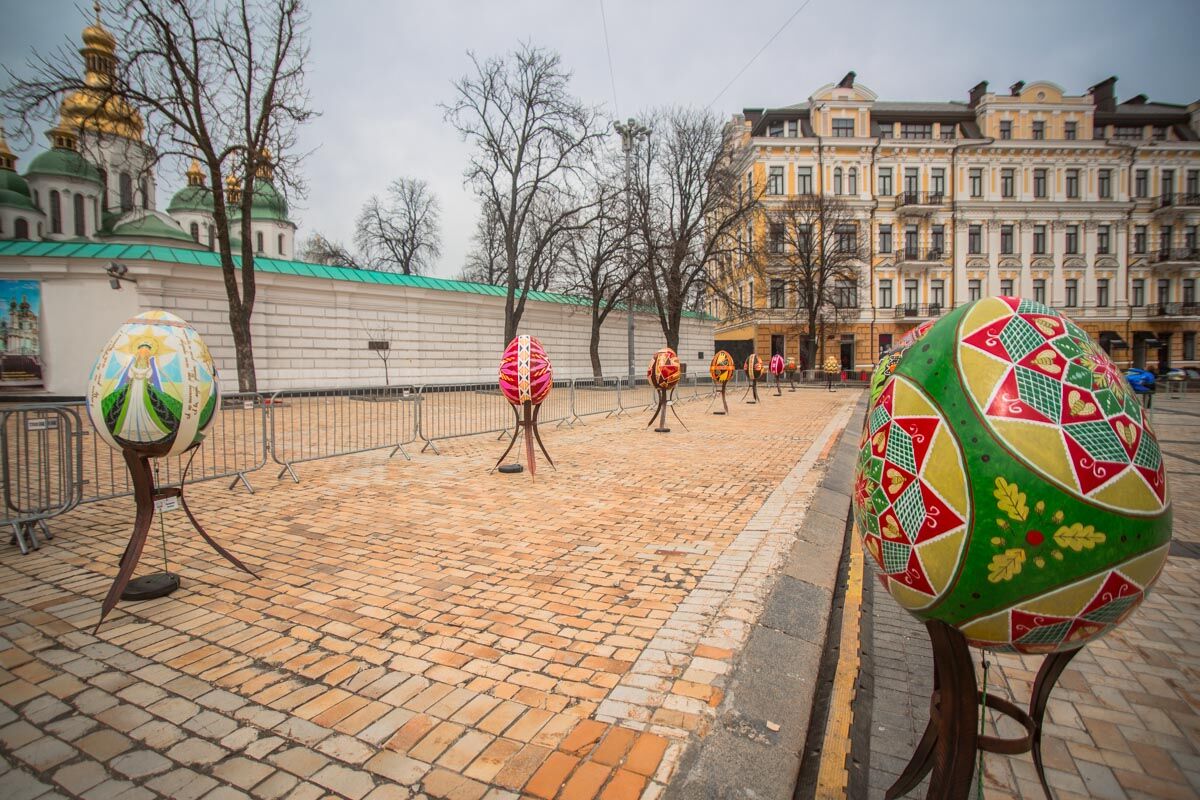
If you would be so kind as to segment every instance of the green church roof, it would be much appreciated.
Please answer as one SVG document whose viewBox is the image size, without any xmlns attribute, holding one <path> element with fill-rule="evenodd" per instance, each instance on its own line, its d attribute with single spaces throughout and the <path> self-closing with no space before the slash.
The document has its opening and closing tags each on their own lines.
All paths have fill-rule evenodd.
<svg viewBox="0 0 1200 800">
<path fill-rule="evenodd" d="M 288 217 L 288 207 L 286 201 L 270 181 L 260 178 L 255 183 L 251 208 L 251 220 L 271 220 L 291 223 Z M 240 219 L 241 215 L 240 206 L 231 207 L 229 214 L 230 220 Z"/>
<path fill-rule="evenodd" d="M 0 257 L 48 258 L 52 259 L 143 260 L 161 263 L 220 267 L 220 254 L 207 250 L 193 250 L 154 245 L 103 243 L 74 244 L 69 243 L 18 241 L 0 241 Z M 261 257 L 254 257 L 255 268 L 258 272 L 292 275 L 362 283 L 403 286 L 502 297 L 506 295 L 505 287 L 487 284 L 353 268 L 329 266 Z M 532 291 L 526 294 L 529 300 L 580 306 L 591 305 L 587 298 L 555 293 Z M 709 315 L 686 311 L 682 315 L 688 318 L 715 319 Z M 234 264 L 241 265 L 240 256 L 234 256 Z"/>
<path fill-rule="evenodd" d="M 76 151 L 62 148 L 56 148 L 39 153 L 30 163 L 25 175 L 58 175 L 91 181 L 97 184 L 103 184 L 99 170 Z"/>
<path fill-rule="evenodd" d="M 154 213 L 147 213 L 139 217 L 115 224 L 112 229 L 104 234 L 106 236 L 132 238 L 152 238 L 173 240 L 193 243 L 192 237 L 177 225 L 166 222 Z"/>
<path fill-rule="evenodd" d="M 31 199 L 31 194 L 26 181 L 14 171 L 6 169 L 0 169 L 0 206 L 21 208 L 27 210 L 37 210 Z"/>
<path fill-rule="evenodd" d="M 188 185 L 177 192 L 170 200 L 167 209 L 168 213 L 187 212 L 213 213 L 214 203 L 211 190 L 204 186 Z"/>
</svg>

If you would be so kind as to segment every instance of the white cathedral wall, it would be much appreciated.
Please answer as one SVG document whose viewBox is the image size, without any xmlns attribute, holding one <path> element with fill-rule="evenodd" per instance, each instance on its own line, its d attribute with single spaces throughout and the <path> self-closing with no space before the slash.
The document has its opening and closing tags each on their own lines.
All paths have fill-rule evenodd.
<svg viewBox="0 0 1200 800">
<path fill-rule="evenodd" d="M 252 328 L 259 390 L 312 387 L 383 385 L 384 375 L 381 359 L 366 348 L 369 338 L 390 342 L 389 374 L 393 385 L 494 380 L 503 347 L 504 297 L 459 292 L 347 282 L 260 272 Z M 120 323 L 141 310 L 160 308 L 173 312 L 195 326 L 213 352 L 227 392 L 236 390 L 236 365 L 220 271 L 214 268 L 127 261 L 129 276 L 138 282 L 113 291 L 99 261 L 50 262 L 0 257 L 0 276 L 43 280 L 43 352 L 49 392 L 66 395 L 82 395 L 95 354 Z M 529 301 L 520 330 L 540 337 L 559 379 L 592 377 L 587 343 L 591 319 L 587 307 Z M 681 337 L 680 355 L 691 371 L 703 374 L 712 354 L 714 325 L 709 321 L 686 319 Z M 605 376 L 626 375 L 626 314 L 614 312 L 603 327 L 600 352 Z M 652 354 L 666 342 L 656 316 L 636 314 L 635 365 L 640 378 Z"/>
</svg>

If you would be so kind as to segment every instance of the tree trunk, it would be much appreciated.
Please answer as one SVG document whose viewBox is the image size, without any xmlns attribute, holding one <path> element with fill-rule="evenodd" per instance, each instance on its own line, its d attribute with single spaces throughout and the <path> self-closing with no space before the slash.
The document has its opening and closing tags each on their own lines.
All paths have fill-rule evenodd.
<svg viewBox="0 0 1200 800">
<path fill-rule="evenodd" d="M 243 308 L 236 309 L 231 308 L 229 316 L 231 330 L 234 341 L 238 378 L 239 390 L 243 392 L 252 392 L 257 391 L 256 378 L 249 313 Z"/>
<path fill-rule="evenodd" d="M 599 346 L 601 330 L 601 323 L 598 317 L 593 314 L 590 336 L 589 349 L 595 385 L 599 386 L 603 384 L 603 371 L 599 354 Z"/>
</svg>

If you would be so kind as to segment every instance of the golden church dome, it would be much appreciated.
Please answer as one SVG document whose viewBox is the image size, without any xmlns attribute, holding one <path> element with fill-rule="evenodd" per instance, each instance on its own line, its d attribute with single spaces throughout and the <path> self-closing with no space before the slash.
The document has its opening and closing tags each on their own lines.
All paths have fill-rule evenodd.
<svg viewBox="0 0 1200 800">
<path fill-rule="evenodd" d="M 84 29 L 81 36 L 85 47 L 79 49 L 85 64 L 85 83 L 88 88 L 77 91 L 64 98 L 60 108 L 60 123 L 64 126 L 94 130 L 104 134 L 139 140 L 143 138 L 144 124 L 140 113 L 120 95 L 113 93 L 112 89 L 116 66 L 116 39 L 100 22 L 100 6 L 98 2 L 94 5 L 96 21 Z"/>
</svg>

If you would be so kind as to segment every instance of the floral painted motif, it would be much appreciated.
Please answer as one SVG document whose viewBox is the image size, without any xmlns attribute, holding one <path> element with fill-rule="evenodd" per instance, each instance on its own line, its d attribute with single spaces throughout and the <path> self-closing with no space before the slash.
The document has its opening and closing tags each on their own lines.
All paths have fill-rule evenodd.
<svg viewBox="0 0 1200 800">
<path fill-rule="evenodd" d="M 720 350 L 714 356 L 710 364 L 710 375 L 713 381 L 718 384 L 726 383 L 732 378 L 736 368 L 733 360 L 730 354 L 724 350 Z"/>
<path fill-rule="evenodd" d="M 1038 569 L 1046 568 L 1047 560 L 1062 561 L 1065 553 L 1090 550 L 1107 542 L 1106 534 L 1080 522 L 1063 525 L 1064 515 L 1062 510 L 1048 511 L 1045 501 L 1038 500 L 1032 509 L 1028 506 L 1025 493 L 1002 477 L 996 477 L 993 494 L 998 510 L 1003 516 L 994 521 L 999 533 L 989 541 L 998 551 L 989 564 L 989 581 L 993 583 L 1010 580 L 1020 573 L 1026 564 Z"/>
</svg>

